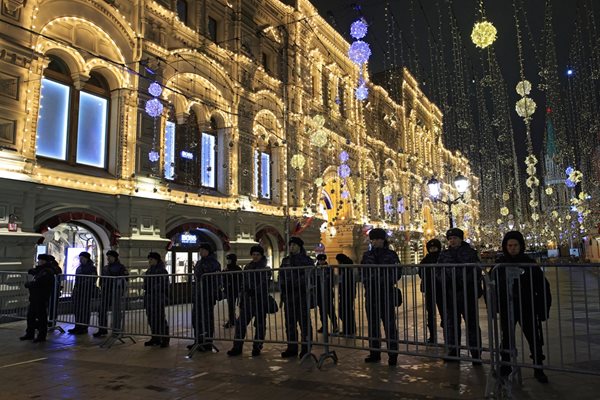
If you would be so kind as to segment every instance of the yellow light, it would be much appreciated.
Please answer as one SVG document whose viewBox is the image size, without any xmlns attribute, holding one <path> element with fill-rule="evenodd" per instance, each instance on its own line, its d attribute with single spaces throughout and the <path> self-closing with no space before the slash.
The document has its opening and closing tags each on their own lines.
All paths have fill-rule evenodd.
<svg viewBox="0 0 600 400">
<path fill-rule="evenodd" d="M 483 21 L 475 24 L 472 31 L 471 38 L 474 44 L 478 47 L 483 49 L 491 45 L 496 40 L 497 34 L 497 30 L 491 22 L 487 21 Z"/>
</svg>

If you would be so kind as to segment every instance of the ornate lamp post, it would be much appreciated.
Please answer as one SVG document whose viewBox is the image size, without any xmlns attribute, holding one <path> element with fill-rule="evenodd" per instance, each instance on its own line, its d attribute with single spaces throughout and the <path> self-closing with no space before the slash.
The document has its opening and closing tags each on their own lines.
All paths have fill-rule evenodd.
<svg viewBox="0 0 600 400">
<path fill-rule="evenodd" d="M 456 198 L 452 199 L 449 194 L 446 200 L 441 200 L 441 183 L 433 176 L 427 183 L 430 195 L 435 202 L 440 202 L 448 206 L 449 222 L 450 229 L 454 227 L 453 217 L 452 210 L 452 206 L 464 200 L 464 196 L 469 186 L 469 181 L 466 177 L 460 174 L 454 179 L 454 186 L 459 194 L 460 196 Z"/>
</svg>

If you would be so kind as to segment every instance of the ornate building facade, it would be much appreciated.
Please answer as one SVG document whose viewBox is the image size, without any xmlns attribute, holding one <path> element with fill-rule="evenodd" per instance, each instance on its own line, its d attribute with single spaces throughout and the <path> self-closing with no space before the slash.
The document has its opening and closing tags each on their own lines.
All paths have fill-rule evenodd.
<svg viewBox="0 0 600 400">
<path fill-rule="evenodd" d="M 128 268 L 143 268 L 148 250 L 164 253 L 171 273 L 187 273 L 198 256 L 197 247 L 201 242 L 211 242 L 221 260 L 229 250 L 245 258 L 250 246 L 260 241 L 266 248 L 272 265 L 277 266 L 285 251 L 286 238 L 292 233 L 304 237 L 309 251 L 344 252 L 356 259 L 366 245 L 366 233 L 372 226 L 384 226 L 392 233 L 393 243 L 405 262 L 414 262 L 424 240 L 446 230 L 446 208 L 429 201 L 425 181 L 433 175 L 443 182 L 443 193 L 453 196 L 452 178 L 460 172 L 471 179 L 467 202 L 454 208 L 458 226 L 465 227 L 476 239 L 478 214 L 477 183 L 464 156 L 446 150 L 441 141 L 442 113 L 421 92 L 418 84 L 406 69 L 402 74 L 402 103 L 394 102 L 382 88 L 371 84 L 367 102 L 356 101 L 354 93 L 359 71 L 347 56 L 349 43 L 321 18 L 309 1 L 246 0 L 208 1 L 2 0 L 3 34 L 0 38 L 0 175 L 0 254 L 5 269 L 26 269 L 33 263 L 36 252 L 51 251 L 70 273 L 75 254 L 86 248 L 100 264 L 106 249 L 117 248 Z"/>
</svg>

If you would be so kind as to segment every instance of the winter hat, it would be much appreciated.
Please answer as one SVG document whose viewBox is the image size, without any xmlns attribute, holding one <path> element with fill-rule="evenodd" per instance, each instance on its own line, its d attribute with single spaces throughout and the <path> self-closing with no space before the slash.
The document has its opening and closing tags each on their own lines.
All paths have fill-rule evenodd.
<svg viewBox="0 0 600 400">
<path fill-rule="evenodd" d="M 369 239 L 372 240 L 381 239 L 386 240 L 387 238 L 387 233 L 384 229 L 380 228 L 373 228 L 369 233 Z"/>
<path fill-rule="evenodd" d="M 108 256 L 106 257 L 111 256 L 115 258 L 119 258 L 119 255 L 117 251 L 113 250 L 109 250 L 106 254 Z"/>
<path fill-rule="evenodd" d="M 319 253 L 316 257 L 317 260 L 321 260 L 322 261 L 327 260 L 327 255 L 322 253 L 320 255 Z"/>
<path fill-rule="evenodd" d="M 50 262 L 54 260 L 54 259 L 55 258 L 48 254 L 39 254 L 37 257 L 38 260 L 43 260 L 47 262 Z"/>
<path fill-rule="evenodd" d="M 461 229 L 457 228 L 450 228 L 446 233 L 446 238 L 448 239 L 452 236 L 459 237 L 462 241 L 464 238 L 464 233 Z"/>
<path fill-rule="evenodd" d="M 86 251 L 79 253 L 79 257 L 84 257 L 88 259 L 88 260 L 91 259 L 91 256 L 89 252 L 84 252 Z"/>
<path fill-rule="evenodd" d="M 263 247 L 259 245 L 254 245 L 256 246 L 252 246 L 250 250 L 250 254 L 255 253 L 259 253 L 264 256 L 264 251 Z"/>
<path fill-rule="evenodd" d="M 518 254 L 524 254 L 525 250 L 525 241 L 523 236 L 521 232 L 517 231 L 510 231 L 505 234 L 503 239 L 502 242 L 502 249 L 505 255 L 508 255 L 507 249 L 506 247 L 509 239 L 514 239 L 518 241 L 520 245 L 520 253 Z"/>
<path fill-rule="evenodd" d="M 149 259 L 154 259 L 158 261 L 162 261 L 161 255 L 159 253 L 155 252 L 150 252 L 147 257 Z"/>
<path fill-rule="evenodd" d="M 441 251 L 442 248 L 441 243 L 438 239 L 431 239 L 426 243 L 426 247 L 429 253 L 432 247 L 437 247 L 438 251 Z"/>
<path fill-rule="evenodd" d="M 289 244 L 293 244 L 294 243 L 301 247 L 304 247 L 304 241 L 299 237 L 294 236 L 289 239 Z"/>
<path fill-rule="evenodd" d="M 211 253 L 213 252 L 212 246 L 210 244 L 206 243 L 202 243 L 199 247 L 200 249 L 204 249 Z"/>
<path fill-rule="evenodd" d="M 340 253 L 336 255 L 336 259 L 339 264 L 353 264 L 353 262 L 351 258 L 346 255 L 342 253 Z"/>
</svg>

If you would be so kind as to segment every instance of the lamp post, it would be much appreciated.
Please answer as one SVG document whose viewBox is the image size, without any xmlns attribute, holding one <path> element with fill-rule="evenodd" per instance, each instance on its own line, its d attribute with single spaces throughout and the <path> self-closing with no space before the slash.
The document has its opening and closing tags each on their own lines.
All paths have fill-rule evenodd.
<svg viewBox="0 0 600 400">
<path fill-rule="evenodd" d="M 448 206 L 449 222 L 450 229 L 454 227 L 453 217 L 452 210 L 452 206 L 464 200 L 464 196 L 469 186 L 469 182 L 467 178 L 460 174 L 454 179 L 454 186 L 459 194 L 460 196 L 453 199 L 448 195 L 447 200 L 441 200 L 441 183 L 433 176 L 427 183 L 430 195 L 435 202 L 440 202 Z"/>
</svg>

